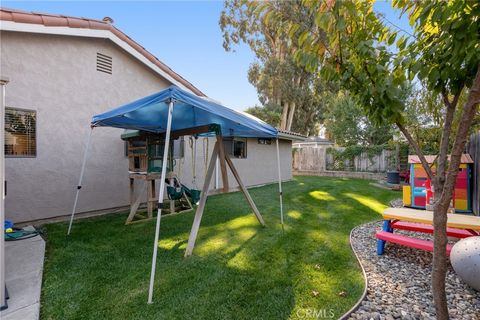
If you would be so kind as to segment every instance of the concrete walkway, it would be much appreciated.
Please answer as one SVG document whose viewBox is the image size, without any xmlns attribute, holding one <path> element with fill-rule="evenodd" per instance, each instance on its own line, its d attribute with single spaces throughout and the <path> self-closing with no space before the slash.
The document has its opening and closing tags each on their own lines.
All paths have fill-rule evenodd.
<svg viewBox="0 0 480 320">
<path fill-rule="evenodd" d="M 9 295 L 8 304 L 8 308 L 0 312 L 0 317 L 3 320 L 35 320 L 39 319 L 40 303 L 40 298 L 45 248 L 45 241 L 40 236 L 18 241 L 5 241 L 6 284 Z M 33 227 L 26 227 L 25 230 L 33 230 Z"/>
</svg>

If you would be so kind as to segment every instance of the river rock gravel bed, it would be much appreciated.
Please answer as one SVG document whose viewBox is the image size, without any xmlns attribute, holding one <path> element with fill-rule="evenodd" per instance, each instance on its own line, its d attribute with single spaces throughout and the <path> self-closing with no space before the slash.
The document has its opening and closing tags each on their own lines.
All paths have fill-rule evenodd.
<svg viewBox="0 0 480 320">
<path fill-rule="evenodd" d="M 432 263 L 432 253 L 387 243 L 384 255 L 377 257 L 375 231 L 381 228 L 382 222 L 378 221 L 360 226 L 354 229 L 352 233 L 352 245 L 367 275 L 368 284 L 366 297 L 357 310 L 350 315 L 349 319 L 435 319 L 435 312 L 430 287 Z M 480 320 L 480 293 L 469 287 L 456 275 L 449 262 L 449 268 L 446 281 L 447 297 L 451 319 Z M 431 235 L 420 233 L 415 233 L 415 237 L 431 239 Z M 412 232 L 397 230 L 395 232 L 412 235 Z"/>
</svg>

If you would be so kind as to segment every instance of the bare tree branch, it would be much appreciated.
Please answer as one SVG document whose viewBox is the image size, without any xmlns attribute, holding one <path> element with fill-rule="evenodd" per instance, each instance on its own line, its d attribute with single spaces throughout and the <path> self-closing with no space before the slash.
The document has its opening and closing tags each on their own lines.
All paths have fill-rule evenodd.
<svg viewBox="0 0 480 320">
<path fill-rule="evenodd" d="M 450 102 L 446 88 L 443 88 L 442 92 L 442 96 L 447 109 L 445 116 L 444 126 L 442 131 L 442 135 L 440 145 L 437 176 L 441 185 L 443 185 L 445 179 L 447 159 L 448 153 L 448 149 L 452 126 L 453 121 L 456 108 L 458 101 L 463 89 L 463 84 L 461 88 L 454 97 L 452 101 Z"/>
<path fill-rule="evenodd" d="M 416 141 L 413 138 L 406 128 L 401 123 L 397 121 L 396 124 L 397 126 L 403 134 L 410 144 L 415 150 L 421 162 L 423 167 L 427 173 L 428 176 L 430 180 L 434 180 L 434 175 L 432 170 L 427 161 L 420 147 Z"/>
</svg>

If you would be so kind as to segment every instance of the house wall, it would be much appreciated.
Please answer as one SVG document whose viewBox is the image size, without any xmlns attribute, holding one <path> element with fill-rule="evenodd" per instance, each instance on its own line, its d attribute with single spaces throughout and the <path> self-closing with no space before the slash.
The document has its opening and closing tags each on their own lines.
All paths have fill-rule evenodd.
<svg viewBox="0 0 480 320">
<path fill-rule="evenodd" d="M 278 175 L 276 145 L 273 139 L 272 144 L 268 145 L 258 144 L 258 139 L 250 137 L 247 141 L 247 158 L 241 159 L 232 158 L 235 167 L 241 176 L 242 182 L 247 186 L 252 186 L 274 182 L 278 182 Z M 196 153 L 196 188 L 202 189 L 207 165 L 205 163 L 204 150 L 207 149 L 205 139 L 208 139 L 208 155 L 207 162 L 211 157 L 216 138 L 200 138 L 197 140 Z M 187 136 L 185 142 L 185 155 L 183 160 L 177 160 L 176 163 L 175 171 L 185 185 L 189 187 L 193 187 L 192 170 L 192 155 Z M 281 162 L 281 170 L 282 180 L 288 180 L 292 179 L 292 162 L 291 141 L 287 140 L 280 140 L 279 146 Z M 217 188 L 223 188 L 220 166 L 217 164 L 217 171 L 213 177 L 209 188 L 214 189 L 216 180 L 218 181 Z M 228 174 L 229 188 L 235 188 L 239 186 L 229 168 Z"/>
<path fill-rule="evenodd" d="M 25 221 L 68 214 L 72 206 L 86 140 L 91 116 L 165 88 L 170 84 L 107 40 L 1 31 L 1 74 L 11 80 L 6 88 L 6 106 L 35 110 L 37 114 L 37 156 L 33 158 L 6 158 L 5 168 L 8 185 L 8 194 L 6 198 L 6 217 L 15 221 Z M 119 139 L 122 129 L 99 128 L 94 130 L 91 150 L 78 207 L 79 212 L 122 206 L 128 204 L 128 184 L 127 159 L 124 154 L 124 143 Z M 96 57 L 97 51 L 113 57 L 113 75 L 96 71 Z"/>
<path fill-rule="evenodd" d="M 71 211 L 92 115 L 100 113 L 117 106 L 161 90 L 171 84 L 107 40 L 75 37 L 46 35 L 1 31 L 0 68 L 2 77 L 8 77 L 10 81 L 6 88 L 6 106 L 37 111 L 37 155 L 33 158 L 6 158 L 6 179 L 8 183 L 8 194 L 6 200 L 6 218 L 18 222 L 68 215 Z M 93 132 L 89 156 L 76 212 L 86 212 L 124 206 L 129 204 L 128 162 L 125 156 L 124 142 L 120 140 L 121 129 L 107 128 L 95 128 Z M 277 180 L 276 154 L 275 143 L 268 145 L 259 145 L 256 139 L 249 139 L 247 149 L 247 159 L 235 159 L 234 163 L 247 186 L 272 182 Z M 291 141 L 281 141 L 282 175 L 283 180 L 291 179 Z M 113 75 L 96 71 L 96 52 L 111 56 L 113 60 Z M 188 185 L 192 184 L 191 153 L 186 142 L 181 178 Z M 204 172 L 202 144 L 204 138 L 199 138 L 197 146 L 197 186 L 202 188 Z M 232 188 L 237 185 L 230 173 L 229 181 Z M 214 140 L 210 138 L 209 153 L 213 150 Z M 210 187 L 215 186 L 215 178 Z M 220 177 L 219 186 L 223 186 Z"/>
</svg>

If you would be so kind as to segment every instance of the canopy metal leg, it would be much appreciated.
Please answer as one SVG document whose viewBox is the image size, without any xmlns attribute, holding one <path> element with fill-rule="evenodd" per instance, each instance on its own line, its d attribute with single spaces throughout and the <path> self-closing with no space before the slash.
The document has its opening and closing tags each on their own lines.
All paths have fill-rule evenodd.
<svg viewBox="0 0 480 320">
<path fill-rule="evenodd" d="M 82 182 L 84 174 L 87 159 L 88 155 L 89 148 L 94 127 L 91 127 L 91 129 L 89 132 L 88 136 L 82 164 L 79 180 L 77 187 L 76 193 L 73 206 L 70 220 L 68 229 L 67 234 L 68 235 L 70 234 L 73 221 L 76 210 L 79 194 L 80 190 L 82 187 Z"/>
<path fill-rule="evenodd" d="M 280 211 L 281 218 L 281 222 L 282 228 L 284 223 L 283 210 L 283 200 L 282 185 L 281 170 L 280 159 L 279 144 L 279 140 L 277 137 L 276 142 L 277 161 L 278 169 L 278 177 L 279 191 Z"/>
<path fill-rule="evenodd" d="M 8 307 L 6 300 L 5 273 L 5 261 L 4 232 L 5 208 L 4 204 L 5 194 L 5 173 L 4 150 L 4 146 L 5 110 L 5 94 L 6 92 L 5 87 L 9 81 L 2 78 L 0 81 L 0 113 L 1 117 L 0 122 L 0 191 L 0 311 Z"/>
<path fill-rule="evenodd" d="M 218 154 L 219 142 L 217 141 L 214 147 L 208 169 L 205 178 L 200 200 L 196 211 L 192 228 L 190 233 L 186 251 L 185 252 L 185 257 L 189 256 L 192 254 L 198 232 L 205 206 L 208 193 L 210 187 L 210 183 Z"/>
<path fill-rule="evenodd" d="M 154 284 L 156 267 L 159 235 L 161 220 L 161 214 L 164 195 L 167 164 L 167 160 L 169 151 L 170 137 L 173 111 L 174 103 L 172 99 L 169 104 L 167 125 L 166 132 L 164 151 L 162 164 L 161 181 L 159 190 L 158 205 L 156 224 L 155 237 L 153 247 L 153 251 L 151 271 L 150 282 L 149 286 L 148 299 L 148 304 L 152 304 L 153 294 L 153 288 Z"/>
</svg>

